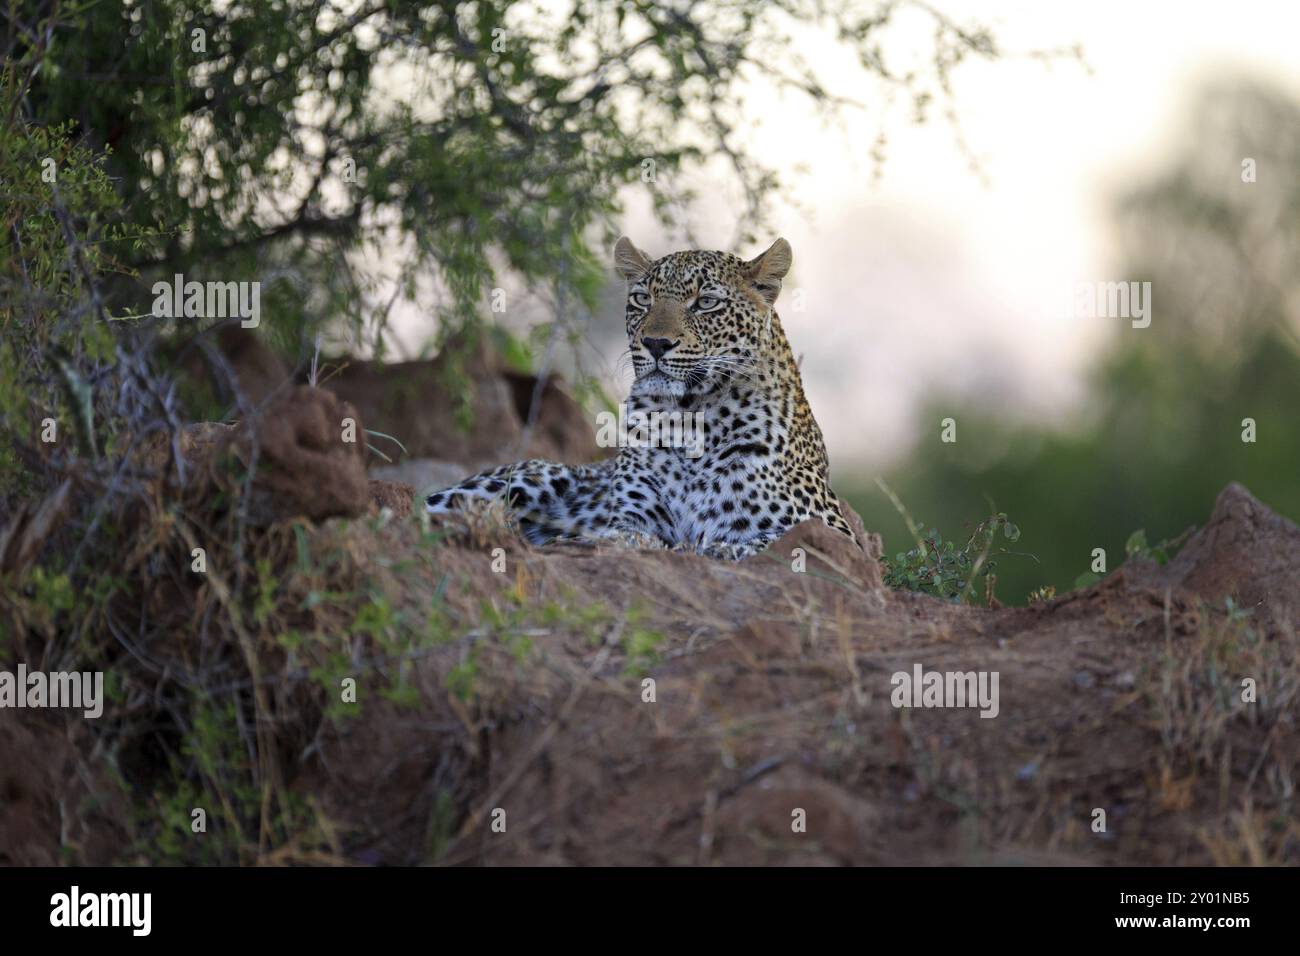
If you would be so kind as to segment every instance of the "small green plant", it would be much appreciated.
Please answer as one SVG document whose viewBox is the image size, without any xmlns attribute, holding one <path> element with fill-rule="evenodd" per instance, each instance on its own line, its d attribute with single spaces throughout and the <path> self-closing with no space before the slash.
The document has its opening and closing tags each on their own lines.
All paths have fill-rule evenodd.
<svg viewBox="0 0 1300 956">
<path fill-rule="evenodd" d="M 1092 571 L 1088 571 L 1079 575 L 1075 580 L 1073 584 L 1072 590 L 1079 590 L 1089 587 L 1103 579 L 1101 575 Z"/>
<path fill-rule="evenodd" d="M 876 482 L 895 505 L 916 543 L 913 549 L 882 558 L 885 584 L 893 588 L 917 591 L 954 602 L 969 602 L 977 580 L 984 581 L 983 598 L 986 604 L 993 604 L 996 562 L 991 555 L 1016 553 L 994 545 L 1000 538 L 1013 543 L 1020 538 L 1020 529 L 1002 512 L 996 512 L 977 525 L 964 544 L 959 545 L 952 540 L 944 540 L 936 528 L 924 532 L 891 489 L 880 479 Z"/>
<path fill-rule="evenodd" d="M 1232 597 L 1228 597 L 1224 599 L 1224 609 L 1229 622 L 1235 624 L 1250 619 L 1254 612 L 1252 608 L 1241 608 Z"/>
<path fill-rule="evenodd" d="M 1190 528 L 1174 539 L 1165 539 L 1153 545 L 1148 545 L 1145 529 L 1139 529 L 1130 534 L 1125 544 L 1126 559 L 1132 559 L 1152 561 L 1162 566 L 1166 564 L 1177 550 L 1183 545 L 1194 529 Z M 1079 575 L 1073 583 L 1073 589 L 1077 590 L 1092 586 L 1102 580 L 1102 575 L 1090 570 Z"/>
<path fill-rule="evenodd" d="M 659 648 L 665 638 L 661 632 L 645 627 L 643 623 L 648 616 L 646 609 L 637 603 L 628 609 L 625 617 L 626 627 L 622 642 L 626 658 L 623 670 L 623 675 L 638 678 L 643 677 L 658 664 L 661 658 Z"/>
<path fill-rule="evenodd" d="M 469 647 L 464 658 L 448 670 L 444 680 L 445 685 L 449 691 L 462 701 L 468 703 L 475 695 L 475 686 L 479 672 L 476 647 Z"/>
<path fill-rule="evenodd" d="M 948 600 L 965 602 L 970 598 L 977 581 L 983 579 L 986 585 L 984 596 L 986 601 L 992 597 L 992 585 L 995 580 L 996 561 L 990 559 L 991 554 L 1012 553 L 993 546 L 1000 536 L 1011 542 L 1019 539 L 1019 529 L 1002 513 L 996 513 L 980 523 L 964 544 L 942 539 L 937 529 L 931 529 L 918 537 L 916 547 L 883 559 L 885 570 L 884 582 L 890 587 L 918 591 Z"/>
<path fill-rule="evenodd" d="M 1151 560 L 1162 566 L 1168 563 L 1169 559 L 1186 540 L 1190 535 L 1193 529 L 1189 529 L 1174 539 L 1165 539 L 1153 545 L 1148 545 L 1144 529 L 1138 529 L 1131 534 L 1126 542 L 1125 547 L 1126 558 L 1131 559 Z"/>
</svg>

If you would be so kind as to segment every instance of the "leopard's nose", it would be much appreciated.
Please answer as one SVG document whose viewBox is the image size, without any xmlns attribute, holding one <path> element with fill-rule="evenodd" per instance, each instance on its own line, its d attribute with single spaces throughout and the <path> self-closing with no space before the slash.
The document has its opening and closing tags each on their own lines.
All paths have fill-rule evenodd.
<svg viewBox="0 0 1300 956">
<path fill-rule="evenodd" d="M 678 340 L 670 340 L 666 338 L 642 338 L 642 345 L 657 362 L 668 351 L 678 344 Z"/>
</svg>

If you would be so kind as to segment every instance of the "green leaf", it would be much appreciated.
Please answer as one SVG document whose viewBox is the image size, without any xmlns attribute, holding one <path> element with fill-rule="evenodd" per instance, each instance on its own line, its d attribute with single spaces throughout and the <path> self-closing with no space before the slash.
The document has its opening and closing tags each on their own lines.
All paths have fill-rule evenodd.
<svg viewBox="0 0 1300 956">
<path fill-rule="evenodd" d="M 1144 553 L 1148 548 L 1147 540 L 1144 529 L 1139 529 L 1132 533 L 1126 542 L 1125 547 L 1126 555 L 1131 556 Z"/>
</svg>

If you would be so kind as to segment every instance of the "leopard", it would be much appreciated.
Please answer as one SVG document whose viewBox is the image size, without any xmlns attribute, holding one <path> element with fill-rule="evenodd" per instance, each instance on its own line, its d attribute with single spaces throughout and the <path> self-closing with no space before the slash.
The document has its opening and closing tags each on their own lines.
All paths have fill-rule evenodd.
<svg viewBox="0 0 1300 956">
<path fill-rule="evenodd" d="M 747 260 L 723 251 L 687 250 L 652 259 L 624 235 L 613 247 L 614 266 L 627 284 L 625 316 L 633 379 L 624 408 L 627 426 L 619 435 L 615 456 L 579 466 L 535 458 L 483 471 L 425 497 L 425 511 L 436 516 L 465 509 L 471 502 L 500 498 L 522 535 L 535 546 L 570 540 L 595 543 L 611 539 L 737 561 L 757 555 L 799 523 L 813 518 L 857 541 L 829 481 L 829 462 L 821 432 L 804 393 L 800 369 L 775 306 L 794 257 L 789 242 L 779 237 L 760 255 Z"/>
</svg>

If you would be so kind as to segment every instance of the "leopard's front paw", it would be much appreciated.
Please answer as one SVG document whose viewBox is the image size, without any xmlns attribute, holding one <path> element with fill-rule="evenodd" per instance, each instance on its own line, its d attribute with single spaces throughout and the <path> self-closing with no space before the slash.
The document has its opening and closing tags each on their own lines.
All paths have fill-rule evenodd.
<svg viewBox="0 0 1300 956">
<path fill-rule="evenodd" d="M 638 530 L 620 529 L 606 536 L 605 540 L 612 543 L 619 548 L 631 550 L 661 550 L 669 547 L 662 538 L 650 532 Z"/>
<path fill-rule="evenodd" d="M 695 549 L 697 553 L 713 559 L 737 562 L 756 555 L 762 551 L 762 547 L 750 544 L 744 544 L 715 542 Z"/>
</svg>

